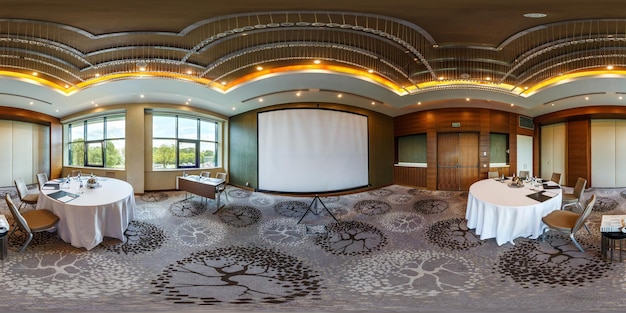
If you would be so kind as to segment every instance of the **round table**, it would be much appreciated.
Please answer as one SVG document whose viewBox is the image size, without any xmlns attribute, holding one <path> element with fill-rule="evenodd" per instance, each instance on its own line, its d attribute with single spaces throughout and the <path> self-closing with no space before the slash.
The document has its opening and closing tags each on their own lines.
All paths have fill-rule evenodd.
<svg viewBox="0 0 626 313">
<path fill-rule="evenodd" d="M 38 198 L 37 209 L 45 208 L 51 211 L 60 218 L 57 228 L 57 232 L 60 238 L 75 247 L 83 247 L 90 250 L 102 242 L 104 237 L 116 238 L 125 241 L 124 233 L 130 222 L 134 219 L 135 200 L 132 186 L 124 181 L 111 178 L 98 178 L 98 188 L 87 188 L 87 177 L 82 177 L 84 188 L 79 188 L 80 184 L 77 178 L 72 178 L 68 186 L 63 179 L 58 179 L 45 184 Z M 63 197 L 55 198 L 62 191 L 70 194 Z M 55 189 L 57 183 L 60 189 Z M 75 195 L 79 196 L 75 198 L 71 198 Z"/>
<path fill-rule="evenodd" d="M 545 226 L 541 219 L 551 212 L 561 209 L 562 191 L 558 185 L 552 182 L 545 182 L 548 188 L 556 189 L 544 189 L 540 187 L 536 190 L 531 190 L 531 183 L 526 183 L 524 187 L 516 188 L 509 186 L 511 180 L 500 181 L 499 179 L 487 179 L 476 182 L 470 186 L 466 213 L 467 225 L 469 229 L 475 229 L 475 233 L 480 236 L 481 240 L 495 238 L 498 246 L 509 242 L 514 245 L 514 238 L 524 237 L 535 239 L 541 235 Z M 527 197 L 533 194 L 538 194 L 545 197 L 542 201 Z"/>
</svg>

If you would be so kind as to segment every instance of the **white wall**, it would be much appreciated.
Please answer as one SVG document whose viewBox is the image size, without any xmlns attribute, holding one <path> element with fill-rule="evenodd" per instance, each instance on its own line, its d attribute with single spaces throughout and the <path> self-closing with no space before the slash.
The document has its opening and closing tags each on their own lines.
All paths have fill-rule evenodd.
<svg viewBox="0 0 626 313">
<path fill-rule="evenodd" d="M 531 176 L 534 176 L 533 169 L 533 137 L 531 136 L 517 135 L 517 174 L 518 176 L 520 171 L 528 171 Z"/>
<path fill-rule="evenodd" d="M 624 174 L 626 173 L 626 120 L 591 120 L 591 164 L 592 182 L 594 187 L 622 187 L 626 186 L 626 178 Z"/>
<path fill-rule="evenodd" d="M 566 181 L 566 177 L 563 174 L 565 173 L 566 155 L 566 127 L 565 123 L 559 123 L 541 127 L 541 177 L 545 179 L 550 179 L 552 173 L 560 173 L 562 174 L 560 183 Z"/>
<path fill-rule="evenodd" d="M 36 173 L 44 172 L 50 175 L 50 127 L 41 125 L 16 121 L 0 120 L 0 146 L 3 147 L 0 151 L 0 164 L 2 164 L 2 169 L 0 172 L 0 186 L 5 187 L 14 185 L 14 179 L 20 177 L 28 184 L 36 183 Z"/>
</svg>

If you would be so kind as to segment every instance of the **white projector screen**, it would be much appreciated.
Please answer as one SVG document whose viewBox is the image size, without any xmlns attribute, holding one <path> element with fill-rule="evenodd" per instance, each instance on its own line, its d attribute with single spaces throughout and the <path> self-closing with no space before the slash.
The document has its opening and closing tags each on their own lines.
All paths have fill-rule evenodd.
<svg viewBox="0 0 626 313">
<path fill-rule="evenodd" d="M 345 112 L 320 109 L 286 109 L 259 113 L 258 118 L 258 167 L 259 190 L 267 191 L 303 193 L 319 193 L 352 189 L 369 185 L 368 162 L 368 129 L 366 116 Z"/>
</svg>

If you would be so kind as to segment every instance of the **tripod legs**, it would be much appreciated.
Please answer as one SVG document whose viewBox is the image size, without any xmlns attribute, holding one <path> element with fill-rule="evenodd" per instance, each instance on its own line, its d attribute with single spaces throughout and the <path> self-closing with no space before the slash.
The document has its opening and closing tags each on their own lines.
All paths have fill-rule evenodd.
<svg viewBox="0 0 626 313">
<path fill-rule="evenodd" d="M 318 210 L 317 203 L 319 202 L 330 216 L 336 221 L 338 221 L 337 219 L 330 211 L 325 205 L 318 195 L 316 195 L 311 203 L 308 208 L 298 222 L 298 225 L 308 213 L 311 212 L 316 215 L 319 215 L 320 213 Z M 314 210 L 311 209 L 314 207 Z"/>
</svg>

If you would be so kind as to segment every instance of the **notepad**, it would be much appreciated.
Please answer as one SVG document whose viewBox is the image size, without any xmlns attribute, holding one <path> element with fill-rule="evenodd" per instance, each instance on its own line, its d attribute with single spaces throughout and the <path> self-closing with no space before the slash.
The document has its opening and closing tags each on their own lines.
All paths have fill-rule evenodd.
<svg viewBox="0 0 626 313">
<path fill-rule="evenodd" d="M 47 195 L 50 196 L 52 198 L 65 203 L 70 201 L 78 197 L 79 197 L 79 195 L 71 193 L 64 191 L 58 191 Z"/>
<path fill-rule="evenodd" d="M 548 192 L 540 191 L 538 192 L 527 195 L 526 196 L 532 199 L 536 200 L 540 202 L 543 202 L 550 199 L 556 195 L 556 194 Z"/>
<path fill-rule="evenodd" d="M 544 190 L 545 189 L 559 189 L 562 188 L 558 185 L 549 185 L 545 183 L 543 185 Z"/>
<path fill-rule="evenodd" d="M 49 190 L 58 190 L 60 188 L 60 184 L 58 183 L 46 183 L 42 188 L 42 189 Z"/>
</svg>

